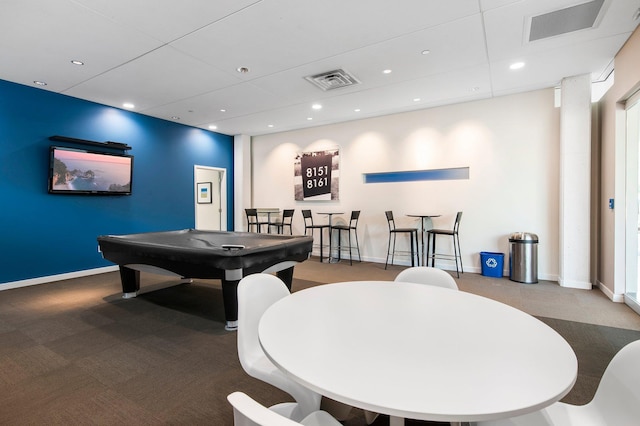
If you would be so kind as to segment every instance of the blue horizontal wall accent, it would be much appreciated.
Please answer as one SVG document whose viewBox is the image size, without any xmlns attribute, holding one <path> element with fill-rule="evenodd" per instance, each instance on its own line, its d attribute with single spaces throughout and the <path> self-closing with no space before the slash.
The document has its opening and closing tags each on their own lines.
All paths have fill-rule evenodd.
<svg viewBox="0 0 640 426">
<path fill-rule="evenodd" d="M 405 171 L 375 173 L 367 173 L 363 174 L 365 184 L 376 183 L 390 183 L 407 182 L 420 181 L 443 180 L 454 180 L 469 179 L 469 167 L 462 167 L 458 168 L 437 169 L 429 170 Z"/>
<path fill-rule="evenodd" d="M 90 102 L 40 89 L 0 80 L 0 284 L 109 266 L 114 264 L 104 260 L 98 252 L 96 236 L 106 234 L 122 234 L 190 228 L 195 227 L 194 194 L 194 164 L 227 169 L 227 213 L 229 230 L 233 228 L 233 137 Z M 47 193 L 49 146 L 56 145 L 87 149 L 92 147 L 74 146 L 48 140 L 52 134 L 100 142 L 117 141 L 133 147 L 128 153 L 134 156 L 133 194 L 128 196 L 63 195 Z"/>
</svg>

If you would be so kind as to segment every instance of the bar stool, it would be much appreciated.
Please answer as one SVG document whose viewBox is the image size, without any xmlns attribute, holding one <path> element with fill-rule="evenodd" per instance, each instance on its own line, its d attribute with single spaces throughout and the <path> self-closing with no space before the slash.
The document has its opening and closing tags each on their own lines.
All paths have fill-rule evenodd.
<svg viewBox="0 0 640 426">
<path fill-rule="evenodd" d="M 388 222 L 389 230 L 389 241 L 387 255 L 385 265 L 385 271 L 387 268 L 389 255 L 391 254 L 392 258 L 391 264 L 393 265 L 394 256 L 396 252 L 395 248 L 396 238 L 396 234 L 403 233 L 409 234 L 411 246 L 410 255 L 411 253 L 411 267 L 415 266 L 414 260 L 418 260 L 419 265 L 419 259 L 413 259 L 418 257 L 417 249 L 418 245 L 418 239 L 417 237 L 418 229 L 414 228 L 398 228 L 396 227 L 392 211 L 386 211 L 385 214 Z M 391 245 L 392 235 L 393 237 L 393 250 Z"/>
<path fill-rule="evenodd" d="M 341 251 L 348 249 L 349 253 L 350 261 L 350 265 L 352 265 L 352 249 L 355 248 L 358 253 L 358 261 L 361 262 L 361 259 L 359 245 L 357 231 L 357 226 L 359 218 L 360 211 L 352 211 L 351 213 L 350 222 L 347 224 L 342 225 L 342 224 L 332 226 L 331 231 L 332 234 L 334 229 L 338 231 L 338 244 L 337 248 L 338 254 L 338 261 L 342 260 L 341 259 Z M 343 246 L 341 241 L 342 232 L 345 231 L 348 233 L 348 246 L 346 247 Z M 355 235 L 356 246 L 353 246 L 351 238 L 352 230 Z"/>
<path fill-rule="evenodd" d="M 295 209 L 285 209 L 283 211 L 282 218 L 274 222 L 269 223 L 269 227 L 276 227 L 277 233 L 282 235 L 284 232 L 284 227 L 288 227 L 290 229 L 290 233 L 292 236 L 292 220 L 294 215 Z"/>
<path fill-rule="evenodd" d="M 459 227 L 462 215 L 461 211 L 457 212 L 454 224 L 453 229 L 431 229 L 427 231 L 427 264 L 431 258 L 431 266 L 435 266 L 435 258 L 446 259 L 454 259 L 456 264 L 456 271 L 458 279 L 463 270 L 459 238 Z M 443 235 L 452 237 L 453 243 L 454 254 L 436 253 L 436 236 Z M 460 267 L 458 269 L 458 262 L 460 263 Z"/>
<path fill-rule="evenodd" d="M 254 226 L 256 227 L 256 232 L 261 234 L 261 225 L 269 225 L 269 221 L 260 221 L 258 216 L 257 209 L 247 208 L 245 210 L 247 218 L 247 232 L 251 232 L 251 227 Z"/>
<path fill-rule="evenodd" d="M 302 210 L 302 214 L 304 219 L 305 231 L 305 235 L 307 235 L 307 230 L 310 229 L 313 237 L 313 231 L 317 229 L 320 231 L 320 262 L 324 261 L 323 260 L 323 250 L 324 246 L 323 241 L 323 237 L 324 229 L 330 229 L 329 224 L 314 224 L 312 215 L 311 210 Z"/>
</svg>

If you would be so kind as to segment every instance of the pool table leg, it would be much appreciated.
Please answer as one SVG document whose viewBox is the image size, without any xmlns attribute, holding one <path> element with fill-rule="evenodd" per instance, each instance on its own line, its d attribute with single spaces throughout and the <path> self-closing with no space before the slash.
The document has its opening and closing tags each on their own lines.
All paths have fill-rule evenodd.
<svg viewBox="0 0 640 426">
<path fill-rule="evenodd" d="M 240 280 L 232 280 L 222 279 L 222 289 L 225 317 L 226 323 L 224 328 L 228 331 L 232 331 L 237 330 L 238 324 L 238 312 L 237 287 Z"/>
<path fill-rule="evenodd" d="M 226 323 L 224 328 L 228 331 L 232 331 L 237 330 L 238 324 L 238 311 L 237 288 L 239 282 L 243 277 L 243 269 L 234 269 L 232 270 L 225 270 L 222 280 L 222 289 L 225 317 Z"/>
<path fill-rule="evenodd" d="M 290 291 L 291 291 L 293 276 L 294 267 L 290 267 L 276 272 L 277 277 L 281 279 L 285 284 L 289 290 Z"/>
<path fill-rule="evenodd" d="M 239 281 L 242 279 L 243 275 L 242 269 L 238 269 L 234 270 L 226 270 L 223 278 L 222 279 L 222 288 L 225 318 L 225 329 L 229 331 L 235 331 L 238 327 L 238 308 L 237 289 Z M 283 281 L 290 291 L 291 289 L 293 277 L 293 266 L 276 272 L 276 275 Z"/>
<path fill-rule="evenodd" d="M 131 298 L 136 297 L 138 292 L 140 288 L 140 272 L 137 270 L 131 269 L 121 265 L 119 267 L 122 286 L 123 292 L 123 298 Z"/>
</svg>

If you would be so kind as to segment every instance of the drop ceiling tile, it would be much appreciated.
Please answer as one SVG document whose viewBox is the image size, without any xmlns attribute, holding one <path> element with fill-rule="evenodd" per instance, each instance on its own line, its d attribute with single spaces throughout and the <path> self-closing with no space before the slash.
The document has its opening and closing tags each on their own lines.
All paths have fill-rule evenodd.
<svg viewBox="0 0 640 426">
<path fill-rule="evenodd" d="M 127 1 L 89 0 L 72 0 L 93 10 L 124 26 L 135 29 L 164 42 L 169 42 L 232 15 L 245 8 L 260 2 L 262 0 L 183 0 L 179 1 L 171 0 L 143 0 Z"/>
<path fill-rule="evenodd" d="M 175 115 L 180 116 L 183 123 L 199 126 L 211 124 L 220 118 L 237 117 L 243 117 L 258 112 L 281 106 L 280 102 L 277 96 L 259 89 L 248 83 L 244 83 L 228 87 L 164 105 L 141 110 L 145 114 L 167 118 Z M 220 111 L 223 108 L 225 112 Z"/>
<path fill-rule="evenodd" d="M 531 17 L 576 5 L 575 0 L 525 0 L 501 8 L 490 10 L 484 13 L 489 57 L 491 61 L 516 60 L 529 54 L 542 52 L 562 46 L 569 48 L 575 44 L 623 33 L 628 37 L 638 24 L 630 18 L 638 6 L 635 0 L 606 0 L 603 8 L 605 13 L 604 18 L 599 21 L 593 29 L 584 30 L 567 33 L 555 37 L 529 42 L 528 26 Z M 620 46 L 611 45 L 611 55 L 615 55 Z M 621 26 L 625 15 L 629 16 Z"/>
<path fill-rule="evenodd" d="M 526 66 L 519 70 L 514 71 L 509 69 L 509 61 L 496 62 L 492 68 L 492 77 L 495 96 L 557 86 L 563 78 L 588 73 L 585 69 L 592 70 L 592 79 L 596 80 L 609 67 L 611 60 L 610 50 L 612 45 L 622 45 L 627 38 L 623 34 L 603 39 L 573 45 L 569 48 L 562 47 L 532 54 L 524 58 Z M 553 63 L 555 67 L 547 67 L 548 63 Z"/>
<path fill-rule="evenodd" d="M 339 96 L 324 100 L 322 111 L 312 111 L 307 104 L 291 105 L 258 112 L 245 116 L 217 120 L 218 131 L 228 134 L 238 134 L 259 135 L 301 128 L 378 116 L 388 114 L 427 108 L 444 103 L 461 102 L 484 98 L 491 96 L 489 67 L 485 65 L 447 73 L 441 74 L 409 83 L 405 83 L 366 90 L 343 97 Z M 414 102 L 415 97 L 420 97 L 420 102 Z M 273 128 L 266 127 L 273 123 Z M 309 122 L 308 117 L 314 118 Z M 359 112 L 354 111 L 358 107 Z"/>
<path fill-rule="evenodd" d="M 124 100 L 123 96 L 135 104 L 138 110 L 143 110 L 175 102 L 242 82 L 236 76 L 224 73 L 205 63 L 182 53 L 169 46 L 164 46 L 149 53 L 139 58 L 135 61 L 129 62 L 75 86 L 64 92 L 69 95 L 91 100 L 109 105 L 120 106 Z M 118 87 L 118 92 L 113 92 L 112 87 Z"/>
<path fill-rule="evenodd" d="M 2 6 L 6 10 L 10 7 L 11 13 L 0 13 L 0 51 L 4 57 L 0 64 L 0 78 L 30 85 L 34 79 L 47 80 L 49 90 L 61 90 L 137 57 L 142 54 L 159 46 L 159 42 L 138 32 L 126 29 L 99 15 L 75 3 L 68 1 L 34 1 L 4 0 Z M 70 67 L 70 60 L 80 60 L 85 62 L 85 66 Z"/>
<path fill-rule="evenodd" d="M 264 2 L 244 10 L 226 19 L 176 41 L 173 45 L 184 52 L 194 55 L 201 55 L 204 60 L 221 68 L 233 70 L 240 66 L 250 67 L 253 78 L 267 75 L 340 54 L 442 23 L 478 12 L 477 2 L 466 0 L 458 2 L 457 8 L 433 7 L 420 0 L 406 0 L 401 8 L 394 3 L 382 0 L 370 1 L 350 1 L 324 0 L 319 8 L 318 3 L 307 0 L 283 0 L 279 2 Z"/>
<path fill-rule="evenodd" d="M 486 48 L 484 43 L 482 22 L 478 14 L 451 22 L 362 48 L 324 60 L 252 80 L 253 84 L 265 90 L 276 93 L 285 98 L 310 101 L 340 96 L 382 86 L 390 85 L 487 63 Z M 304 77 L 310 75 L 332 70 L 337 68 L 344 69 L 354 75 L 361 83 L 353 86 L 324 92 L 306 81 Z M 392 74 L 386 75 L 381 71 L 388 68 L 393 70 Z M 428 55 L 421 54 L 424 49 L 431 50 Z"/>
</svg>

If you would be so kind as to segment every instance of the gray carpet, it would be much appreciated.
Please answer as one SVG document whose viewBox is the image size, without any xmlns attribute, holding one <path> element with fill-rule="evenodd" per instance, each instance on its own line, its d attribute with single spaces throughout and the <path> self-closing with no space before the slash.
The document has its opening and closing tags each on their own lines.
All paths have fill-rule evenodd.
<svg viewBox="0 0 640 426">
<path fill-rule="evenodd" d="M 235 333 L 224 331 L 221 288 L 216 281 L 200 281 L 178 285 L 164 277 L 145 275 L 143 279 L 143 295 L 126 301 L 121 298 L 118 273 L 100 275 L 0 292 L 0 425 L 56 425 L 60 424 L 139 425 L 232 425 L 232 411 L 226 400 L 226 395 L 236 390 L 245 391 L 267 406 L 290 399 L 285 393 L 245 375 L 237 359 Z M 640 331 L 541 317 L 548 324 L 565 337 L 575 350 L 579 361 L 579 377 L 575 387 L 564 401 L 581 405 L 589 401 L 606 366 L 615 353 L 628 342 L 640 339 Z M 344 425 L 365 425 L 361 411 L 356 409 Z M 293 291 L 322 283 L 296 278 Z M 388 425 L 388 418 L 382 415 L 374 425 Z M 465 280 L 473 280 L 473 274 L 465 274 Z M 407 425 L 428 423 L 407 421 Z"/>
</svg>

